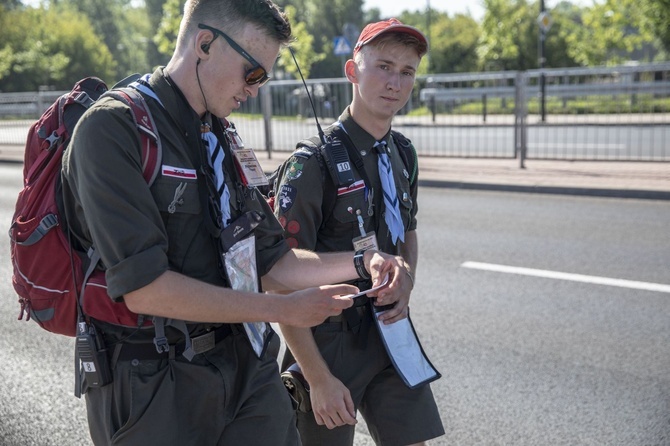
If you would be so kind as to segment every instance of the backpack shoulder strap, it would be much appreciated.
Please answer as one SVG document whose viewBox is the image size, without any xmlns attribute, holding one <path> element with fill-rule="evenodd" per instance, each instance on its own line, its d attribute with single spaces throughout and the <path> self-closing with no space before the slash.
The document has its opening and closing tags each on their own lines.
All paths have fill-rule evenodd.
<svg viewBox="0 0 670 446">
<path fill-rule="evenodd" d="M 318 136 L 312 137 L 298 142 L 294 154 L 300 156 L 300 152 L 304 154 L 304 157 L 316 156 L 321 172 L 322 184 L 323 190 L 322 213 L 324 222 L 328 220 L 334 208 L 337 197 L 337 189 L 328 170 L 326 157 L 328 152 L 326 148 L 330 141 L 325 144 L 323 144 Z"/>
<path fill-rule="evenodd" d="M 160 170 L 160 161 L 162 157 L 162 145 L 156 125 L 145 99 L 141 93 L 133 88 L 117 88 L 119 89 L 110 90 L 107 94 L 127 104 L 131 110 L 140 135 L 142 152 L 141 155 L 143 174 L 144 178 L 149 185 L 153 184 Z"/>
<path fill-rule="evenodd" d="M 411 186 L 413 187 L 416 181 L 418 172 L 418 159 L 416 151 L 410 139 L 406 137 L 402 134 L 394 130 L 391 130 L 392 136 L 396 145 L 399 149 L 400 154 L 404 164 L 409 174 L 409 181 Z"/>
</svg>

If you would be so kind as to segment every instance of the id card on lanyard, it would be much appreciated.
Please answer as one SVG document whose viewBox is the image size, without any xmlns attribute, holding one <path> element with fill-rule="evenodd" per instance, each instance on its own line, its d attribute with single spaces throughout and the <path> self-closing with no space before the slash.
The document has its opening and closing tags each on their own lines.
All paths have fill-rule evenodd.
<svg viewBox="0 0 670 446">
<path fill-rule="evenodd" d="M 254 229 L 265 219 L 265 215 L 255 211 L 249 211 L 236 219 L 221 232 L 219 240 L 221 246 L 222 258 L 225 269 L 225 273 L 231 288 L 235 290 L 255 293 L 259 291 L 255 238 L 253 234 Z M 268 324 L 264 322 L 245 322 L 243 326 L 252 347 L 256 355 L 261 358 L 273 332 Z"/>
<path fill-rule="evenodd" d="M 244 144 L 235 127 L 231 122 L 226 121 L 226 126 L 225 131 L 229 141 L 235 160 L 236 167 L 245 186 L 264 186 L 269 184 L 266 176 L 252 148 L 245 148 Z"/>
<path fill-rule="evenodd" d="M 259 291 L 258 284 L 258 277 L 256 265 L 256 257 L 255 236 L 252 235 L 237 242 L 226 252 L 224 256 L 226 272 L 232 289 L 240 291 L 244 291 L 257 293 Z M 263 322 L 245 322 L 243 325 L 248 338 L 257 357 L 261 358 L 271 334 L 272 333 L 267 323 Z"/>
<path fill-rule="evenodd" d="M 352 239 L 353 246 L 355 251 L 367 250 L 370 249 L 379 250 L 378 241 L 377 243 L 376 235 L 374 231 L 366 232 L 364 226 L 364 222 L 360 210 L 356 210 L 356 214 L 358 222 L 359 231 L 361 235 Z"/>
</svg>

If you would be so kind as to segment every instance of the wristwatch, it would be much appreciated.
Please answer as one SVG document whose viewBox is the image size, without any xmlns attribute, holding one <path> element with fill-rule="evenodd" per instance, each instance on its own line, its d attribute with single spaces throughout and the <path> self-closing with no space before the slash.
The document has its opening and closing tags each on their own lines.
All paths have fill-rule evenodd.
<svg viewBox="0 0 670 446">
<path fill-rule="evenodd" d="M 354 265 L 356 270 L 358 274 L 361 279 L 367 280 L 371 279 L 371 275 L 367 270 L 365 266 L 364 259 L 364 250 L 360 250 L 355 252 L 354 259 Z"/>
</svg>

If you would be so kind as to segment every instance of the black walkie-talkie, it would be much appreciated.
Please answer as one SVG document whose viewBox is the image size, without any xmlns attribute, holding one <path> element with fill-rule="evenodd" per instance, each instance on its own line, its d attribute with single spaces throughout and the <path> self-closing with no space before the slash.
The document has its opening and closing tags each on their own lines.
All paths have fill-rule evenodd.
<svg viewBox="0 0 670 446">
<path fill-rule="evenodd" d="M 328 156 L 325 157 L 328 168 L 335 184 L 341 187 L 351 185 L 355 180 L 349 157 L 346 149 L 340 140 L 332 137 L 328 144 L 325 146 L 328 151 Z"/>
<path fill-rule="evenodd" d="M 108 360 L 107 351 L 102 344 L 100 337 L 93 326 L 83 322 L 79 322 L 79 333 L 76 337 L 76 347 L 81 366 L 81 370 L 86 378 L 86 382 L 89 387 L 102 387 L 112 382 L 112 375 L 110 365 Z"/>
</svg>

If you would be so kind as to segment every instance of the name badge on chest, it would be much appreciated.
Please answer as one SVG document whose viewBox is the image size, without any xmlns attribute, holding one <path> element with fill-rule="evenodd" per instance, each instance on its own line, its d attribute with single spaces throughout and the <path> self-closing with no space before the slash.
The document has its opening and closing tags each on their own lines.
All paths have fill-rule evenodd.
<svg viewBox="0 0 670 446">
<path fill-rule="evenodd" d="M 352 239 L 353 246 L 355 251 L 366 250 L 372 249 L 379 250 L 375 232 L 374 231 L 368 232 L 365 231 L 363 219 L 360 210 L 357 210 L 356 213 L 359 229 L 361 235 Z"/>
<path fill-rule="evenodd" d="M 252 148 L 245 148 L 244 143 L 233 125 L 229 125 L 226 129 L 226 133 L 230 142 L 233 154 L 235 158 L 235 163 L 244 185 L 257 187 L 269 184 L 266 176 Z"/>
</svg>

